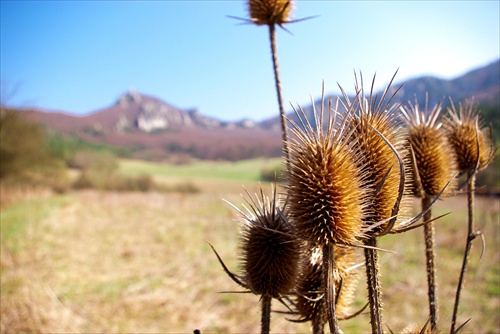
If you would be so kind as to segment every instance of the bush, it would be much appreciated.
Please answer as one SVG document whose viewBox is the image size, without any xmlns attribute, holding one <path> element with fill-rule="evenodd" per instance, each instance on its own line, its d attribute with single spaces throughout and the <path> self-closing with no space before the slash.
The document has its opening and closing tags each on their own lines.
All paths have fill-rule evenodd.
<svg viewBox="0 0 500 334">
<path fill-rule="evenodd" d="M 281 164 L 277 164 L 263 168 L 260 173 L 260 177 L 262 181 L 270 182 L 274 182 L 276 178 L 277 183 L 278 182 L 282 182 L 284 179 L 284 177 L 286 170 L 284 165 L 280 163 Z"/>
<path fill-rule="evenodd" d="M 65 190 L 67 186 L 64 164 L 62 160 L 54 158 L 49 152 L 47 141 L 47 135 L 44 131 L 41 126 L 36 123 L 25 120 L 22 116 L 22 112 L 17 112 L 13 110 L 1 108 L 0 111 L 0 180 L 12 183 L 17 183 L 32 184 L 40 186 L 48 186 L 60 192 Z"/>
<path fill-rule="evenodd" d="M 92 188 L 110 191 L 148 191 L 156 187 L 153 180 L 150 175 L 141 175 L 134 177 L 128 177 L 117 174 L 118 166 L 118 160 L 115 155 L 108 151 L 81 151 L 76 153 L 71 163 L 71 165 L 81 170 L 80 176 L 76 180 L 73 185 L 73 189 L 87 189 Z"/>
</svg>

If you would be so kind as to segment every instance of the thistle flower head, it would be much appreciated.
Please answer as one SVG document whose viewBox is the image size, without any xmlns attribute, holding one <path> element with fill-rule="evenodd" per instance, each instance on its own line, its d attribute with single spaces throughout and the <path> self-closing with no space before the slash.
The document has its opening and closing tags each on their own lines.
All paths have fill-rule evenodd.
<svg viewBox="0 0 500 334">
<path fill-rule="evenodd" d="M 448 139 L 455 153 L 458 171 L 464 172 L 468 170 L 475 169 L 476 165 L 478 170 L 484 169 L 491 162 L 494 152 L 492 145 L 492 138 L 488 136 L 485 130 L 481 128 L 481 124 L 479 119 L 477 106 L 473 100 L 466 100 L 464 104 L 459 103 L 459 111 L 456 110 L 455 106 L 452 101 L 451 108 L 448 109 L 449 115 L 445 123 Z"/>
<path fill-rule="evenodd" d="M 261 187 L 260 195 L 253 197 L 247 193 L 249 197 L 247 201 L 248 207 L 245 212 L 235 207 L 243 219 L 241 243 L 242 276 L 237 276 L 227 271 L 221 260 L 221 263 L 230 277 L 242 286 L 259 295 L 265 295 L 275 298 L 280 298 L 293 290 L 298 272 L 298 266 L 300 258 L 300 245 L 298 240 L 290 233 L 282 215 L 278 211 L 280 210 L 275 187 L 271 198 L 265 196 Z"/>
<path fill-rule="evenodd" d="M 407 126 L 407 138 L 413 161 L 412 165 L 414 178 L 413 193 L 421 198 L 425 195 L 434 196 L 438 195 L 455 173 L 454 157 L 442 127 L 442 123 L 437 121 L 442 109 L 441 103 L 436 104 L 430 112 L 426 108 L 422 112 L 416 100 L 415 105 L 410 103 L 408 106 L 400 108 L 403 116 L 403 120 Z M 454 187 L 449 187 L 446 189 L 451 189 Z"/>
<path fill-rule="evenodd" d="M 248 10 L 251 21 L 257 25 L 282 25 L 290 22 L 290 15 L 292 8 L 292 0 L 248 0 Z"/>
<path fill-rule="evenodd" d="M 356 80 L 356 90 L 358 94 L 352 102 L 342 89 L 348 107 L 358 110 L 356 114 L 351 115 L 348 125 L 357 139 L 362 158 L 358 162 L 358 166 L 364 173 L 362 186 L 369 190 L 368 195 L 370 204 L 369 213 L 364 222 L 369 225 L 387 220 L 397 214 L 401 204 L 405 205 L 406 200 L 403 196 L 408 182 L 402 161 L 406 158 L 401 127 L 397 120 L 396 106 L 390 104 L 397 90 L 388 98 L 388 94 L 392 79 L 379 101 L 378 96 L 373 96 L 373 83 L 369 96 L 365 96 L 362 79 L 360 86 Z M 372 232 L 387 228 L 387 221 Z"/>
<path fill-rule="evenodd" d="M 321 248 L 312 246 L 307 249 L 302 271 L 302 273 L 297 283 L 296 292 L 296 296 L 294 301 L 295 311 L 299 318 L 292 321 L 299 322 L 312 321 L 320 316 L 324 316 L 323 323 L 327 320 L 325 311 L 323 313 L 324 301 L 322 287 L 322 268 L 323 261 Z M 358 280 L 358 276 L 355 267 L 355 252 L 354 248 L 336 247 L 334 251 L 334 261 L 336 265 L 337 277 L 335 278 L 336 290 L 338 293 L 336 313 L 340 319 L 349 315 L 349 309 L 354 299 L 354 293 Z"/>
<path fill-rule="evenodd" d="M 403 334 L 437 334 L 440 332 L 436 329 L 432 329 L 427 323 L 423 325 L 417 324 L 413 324 L 409 325 L 403 329 L 400 333 Z"/>
<path fill-rule="evenodd" d="M 289 143 L 287 192 L 289 205 L 289 217 L 300 235 L 318 245 L 325 245 L 331 243 L 353 244 L 360 235 L 361 223 L 364 217 L 365 199 L 364 191 L 361 186 L 361 174 L 357 163 L 360 158 L 356 148 L 356 141 L 348 131 L 343 123 L 337 123 L 337 112 L 330 109 L 328 115 L 328 122 L 324 124 L 324 102 L 319 113 L 314 108 L 315 129 L 308 120 L 303 110 L 296 111 L 301 126 L 291 120 L 293 137 Z"/>
<path fill-rule="evenodd" d="M 322 287 L 322 276 L 323 266 L 322 251 L 320 247 L 308 247 L 304 258 L 304 262 L 301 275 L 298 280 L 296 288 L 296 297 L 294 301 L 295 310 L 293 311 L 300 317 L 292 321 L 301 322 L 311 321 L 320 317 L 324 317 L 323 322 L 326 322 L 326 315 L 323 311 L 323 307 L 324 303 Z"/>
</svg>

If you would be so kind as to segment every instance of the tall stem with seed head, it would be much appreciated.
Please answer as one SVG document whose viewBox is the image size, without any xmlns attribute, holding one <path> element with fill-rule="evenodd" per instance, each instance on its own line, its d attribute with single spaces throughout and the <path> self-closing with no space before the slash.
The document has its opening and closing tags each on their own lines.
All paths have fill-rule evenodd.
<svg viewBox="0 0 500 334">
<path fill-rule="evenodd" d="M 436 331 L 438 324 L 438 305 L 437 296 L 436 275 L 434 261 L 435 263 L 434 238 L 435 233 L 434 224 L 435 223 L 431 222 L 424 225 L 425 250 L 428 288 L 428 294 L 429 306 L 431 329 Z M 426 194 L 422 199 L 422 211 L 431 204 L 432 197 Z M 430 221 L 433 215 L 430 208 L 423 217 L 424 221 Z"/>
<path fill-rule="evenodd" d="M 281 90 L 281 85 L 279 73 L 278 58 L 277 54 L 276 37 L 276 29 L 275 24 L 269 24 L 269 33 L 273 66 L 277 96 L 279 106 L 281 129 L 282 127 L 282 133 L 283 149 L 286 159 L 288 156 L 288 138 L 286 124 L 286 116 L 284 107 L 283 102 Z"/>
<path fill-rule="evenodd" d="M 474 231 L 474 213 L 473 215 L 474 203 L 475 179 L 475 171 L 470 171 L 467 176 L 468 176 L 467 198 L 468 202 L 468 231 L 464 253 L 463 260 L 456 292 L 453 312 L 450 333 L 455 333 L 456 321 L 460 297 L 461 292 L 463 284 L 471 248 L 472 248 L 472 241 L 478 236 Z"/>
<path fill-rule="evenodd" d="M 459 277 L 455 300 L 451 326 L 451 333 L 455 333 L 456 319 L 458 310 L 460 295 L 463 286 L 464 278 L 473 241 L 476 237 L 480 235 L 479 231 L 474 232 L 474 196 L 475 180 L 477 171 L 486 168 L 493 158 L 496 150 L 493 147 L 491 132 L 489 137 L 481 130 L 477 107 L 473 102 L 467 101 L 463 104 L 459 104 L 459 111 L 457 111 L 452 101 L 452 105 L 449 111 L 450 117 L 447 123 L 448 136 L 453 147 L 456 153 L 456 159 L 459 170 L 467 174 L 468 179 L 467 184 L 468 216 L 468 231 L 462 266 Z"/>
</svg>

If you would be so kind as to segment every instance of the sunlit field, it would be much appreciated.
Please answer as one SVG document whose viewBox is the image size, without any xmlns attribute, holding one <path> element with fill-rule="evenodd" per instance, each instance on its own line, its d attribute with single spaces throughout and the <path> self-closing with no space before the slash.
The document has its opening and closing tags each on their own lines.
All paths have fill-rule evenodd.
<svg viewBox="0 0 500 334">
<path fill-rule="evenodd" d="M 196 186 L 197 192 L 102 192 L 93 190 L 75 191 L 60 195 L 29 196 L 1 209 L 1 332 L 80 333 L 147 333 L 191 333 L 195 328 L 205 333 L 255 333 L 260 331 L 260 305 L 258 296 L 224 292 L 241 290 L 223 271 L 208 243 L 212 243 L 231 270 L 238 272 L 238 214 L 223 199 L 239 205 L 242 201 L 243 185 L 251 192 L 257 192 L 259 173 L 263 167 L 277 161 L 255 160 L 235 163 L 206 163 L 187 166 L 167 166 L 135 161 L 122 161 L 120 172 L 131 175 L 151 173 L 157 181 L 167 184 L 189 182 Z M 459 325 L 471 317 L 463 333 L 500 333 L 500 199 L 476 197 L 476 225 L 484 234 L 486 240 L 483 257 L 481 239 L 475 239 L 458 316 Z M 380 254 L 384 310 L 384 323 L 397 333 L 410 324 L 424 324 L 428 316 L 423 231 L 419 229 L 403 234 L 382 237 L 380 247 L 396 252 Z M 440 307 L 440 327 L 445 332 L 449 331 L 454 298 L 465 241 L 467 215 L 465 195 L 438 201 L 433 211 L 435 215 L 452 212 L 436 223 L 438 292 Z M 285 319 L 294 316 L 272 313 L 271 333 L 309 333 L 309 325 L 291 323 Z M 365 313 L 353 319 L 340 322 L 340 327 L 346 333 L 370 332 L 369 315 Z M 358 293 L 353 312 L 366 303 L 366 284 L 361 271 L 359 281 Z M 273 300 L 273 310 L 287 310 L 278 302 Z M 270 190 L 269 184 L 264 183 L 265 190 Z"/>
</svg>

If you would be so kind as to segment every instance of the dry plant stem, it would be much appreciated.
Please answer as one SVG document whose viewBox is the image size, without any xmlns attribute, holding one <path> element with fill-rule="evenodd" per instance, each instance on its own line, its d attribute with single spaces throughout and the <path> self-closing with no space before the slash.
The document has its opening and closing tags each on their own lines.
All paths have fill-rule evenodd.
<svg viewBox="0 0 500 334">
<path fill-rule="evenodd" d="M 339 329 L 336 314 L 336 297 L 335 276 L 334 245 L 330 243 L 323 246 L 323 273 L 324 295 L 325 299 L 327 316 L 329 324 L 330 332 L 335 334 L 339 333 Z"/>
<path fill-rule="evenodd" d="M 379 278 L 378 257 L 377 250 L 365 248 L 364 251 L 365 255 L 366 269 L 368 292 L 369 296 L 371 324 L 372 328 L 372 333 L 383 333 L 381 306 L 381 287 Z M 372 247 L 377 247 L 377 241 L 375 237 L 370 237 L 365 241 L 365 245 Z"/>
<path fill-rule="evenodd" d="M 452 318 L 451 327 L 450 333 L 455 333 L 456 321 L 461 291 L 463 284 L 469 256 L 472 246 L 472 242 L 478 235 L 474 230 L 473 212 L 474 206 L 475 177 L 475 171 L 470 171 L 467 176 L 468 176 L 468 187 L 467 191 L 468 209 L 468 231 L 464 253 L 462 266 L 457 287 L 454 306 Z"/>
<path fill-rule="evenodd" d="M 272 57 L 276 89 L 279 107 L 282 132 L 283 149 L 286 160 L 288 161 L 288 157 L 289 153 L 288 148 L 288 140 L 286 124 L 286 116 L 284 108 L 283 101 L 281 93 L 281 85 L 279 73 L 278 60 L 276 42 L 276 28 L 274 24 L 269 24 L 269 32 L 271 48 Z"/>
<path fill-rule="evenodd" d="M 320 310 L 315 318 L 312 319 L 312 333 L 315 334 L 324 334 L 324 329 L 325 323 L 324 319 L 325 319 L 324 315 L 325 309 L 325 303 L 321 303 L 323 307 L 320 307 Z"/>
<path fill-rule="evenodd" d="M 261 299 L 261 304 L 262 308 L 261 313 L 261 332 L 262 334 L 266 334 L 270 333 L 270 325 L 271 309 L 271 305 L 272 297 L 268 295 L 263 295 Z"/>
<path fill-rule="evenodd" d="M 323 318 L 324 320 L 324 311 L 320 313 L 320 314 L 316 319 L 315 317 L 312 321 L 312 333 L 315 334 L 323 334 L 324 332 L 324 323 Z"/>
<path fill-rule="evenodd" d="M 433 331 L 437 329 L 438 323 L 438 308 L 436 278 L 435 264 L 434 235 L 435 233 L 434 222 L 431 222 L 424 225 L 425 248 L 428 290 L 428 294 L 430 318 L 431 328 Z M 427 208 L 432 200 L 432 196 L 425 195 L 422 199 L 422 209 Z M 423 218 L 424 221 L 429 221 L 432 216 L 431 208 L 425 214 Z"/>
</svg>

